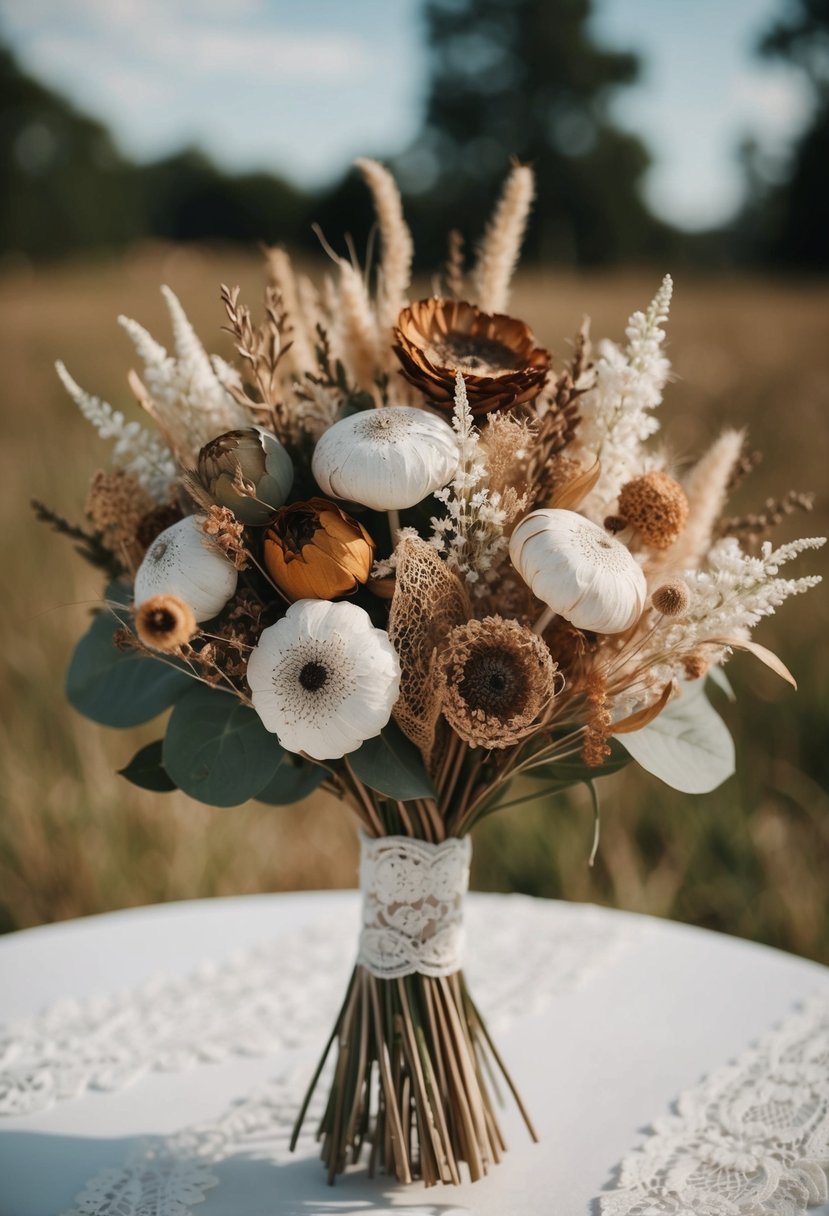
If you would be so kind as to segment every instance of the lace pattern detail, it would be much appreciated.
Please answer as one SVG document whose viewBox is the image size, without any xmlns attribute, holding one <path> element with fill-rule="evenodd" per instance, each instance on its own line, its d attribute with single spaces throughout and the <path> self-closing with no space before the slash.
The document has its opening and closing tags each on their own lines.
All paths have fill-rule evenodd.
<svg viewBox="0 0 829 1216">
<path fill-rule="evenodd" d="M 0 1064 L 0 1088 L 14 1095 L 13 1109 L 33 1111 L 107 1081 L 108 1089 L 137 1078 L 153 1068 L 195 1067 L 230 1054 L 289 1052 L 287 1061 L 267 1085 L 230 1105 L 221 1116 L 186 1128 L 170 1136 L 148 1139 L 131 1151 L 120 1168 L 102 1170 L 84 1187 L 67 1216 L 191 1216 L 220 1178 L 216 1168 L 230 1158 L 248 1155 L 277 1164 L 288 1161 L 292 1124 L 308 1083 L 308 1061 L 297 1062 L 297 1051 L 318 1045 L 329 1029 L 351 963 L 354 928 L 349 916 L 323 918 L 290 937 L 223 963 L 204 967 L 184 978 L 159 978 L 139 989 L 81 1003 L 61 1002 L 33 1021 L 6 1029 L 6 1045 L 19 1037 L 26 1045 L 30 1086 L 21 1089 L 13 1082 L 14 1067 Z M 477 945 L 467 969 L 471 986 L 479 991 L 490 1025 L 503 1032 L 520 1016 L 543 1012 L 557 996 L 581 987 L 647 931 L 649 922 L 635 917 L 609 921 L 602 909 L 523 897 L 478 895 L 469 903 L 468 924 Z M 305 1127 L 313 1129 L 321 1114 L 325 1085 L 317 1087 Z M 75 1083 L 60 1094 L 56 1080 L 71 1073 Z M 138 1028 L 152 1006 L 156 1012 L 145 1034 Z M 317 1154 L 310 1130 L 302 1137 L 309 1153 Z M 188 1010 L 203 1019 L 203 1033 L 196 1032 Z M 375 1216 L 391 1216 L 398 1210 L 374 1207 Z M 106 1065 L 114 1051 L 121 1059 L 117 1070 Z M 82 1062 L 72 1065 L 77 1052 L 83 1051 Z"/>
<path fill-rule="evenodd" d="M 601 1216 L 797 1216 L 829 1200 L 826 1171 L 829 1167 L 829 994 L 815 996 L 734 1063 L 718 1071 L 679 1098 L 675 1114 L 654 1124 L 652 1136 L 622 1162 L 618 1187 L 601 1198 Z"/>
<path fill-rule="evenodd" d="M 150 1072 L 175 1072 L 235 1055 L 264 1056 L 325 1037 L 335 1006 L 337 982 L 346 983 L 354 931 L 353 921 L 340 925 L 320 921 L 297 932 L 293 938 L 262 946 L 218 964 L 208 963 L 183 978 L 157 977 L 136 990 L 115 992 L 83 1002 L 64 999 L 38 1018 L 0 1027 L 0 1116 L 29 1114 L 92 1090 L 112 1091 L 125 1087 Z"/>
<path fill-rule="evenodd" d="M 361 834 L 360 886 L 363 896 L 363 916 L 358 962 L 378 978 L 387 979 L 418 973 L 429 976 L 445 976 L 460 970 L 464 937 L 462 916 L 463 898 L 468 888 L 471 840 L 450 838 L 437 845 L 401 836 L 372 839 Z"/>
<path fill-rule="evenodd" d="M 62 1000 L 36 1018 L 0 1026 L 0 1117 L 32 1114 L 93 1090 L 117 1090 L 154 1071 L 173 1073 L 235 1056 L 269 1056 L 284 1050 L 318 1046 L 329 1030 L 353 960 L 356 918 L 325 916 L 293 934 L 179 977 L 159 976 L 138 988 L 78 1001 Z M 575 989 L 646 930 L 647 922 L 633 919 L 609 923 L 599 908 L 511 896 L 475 896 L 466 915 L 476 948 L 468 961 L 467 975 L 493 1030 L 502 1031 L 519 1014 L 543 1011 L 557 994 Z"/>
</svg>

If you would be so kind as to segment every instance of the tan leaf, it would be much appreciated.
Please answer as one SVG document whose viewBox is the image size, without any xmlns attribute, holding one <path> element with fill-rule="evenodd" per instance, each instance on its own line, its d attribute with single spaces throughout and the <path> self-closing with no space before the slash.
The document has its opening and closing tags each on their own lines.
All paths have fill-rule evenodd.
<svg viewBox="0 0 829 1216">
<path fill-rule="evenodd" d="M 675 685 L 672 680 L 665 687 L 659 698 L 650 705 L 615 723 L 610 734 L 614 736 L 639 730 L 648 725 L 663 711 L 674 691 Z"/>
<path fill-rule="evenodd" d="M 706 644 L 726 646 L 745 651 L 753 655 L 797 690 L 797 683 L 792 674 L 779 657 L 767 648 L 753 641 L 734 637 L 727 637 L 716 639 L 709 639 Z"/>
</svg>

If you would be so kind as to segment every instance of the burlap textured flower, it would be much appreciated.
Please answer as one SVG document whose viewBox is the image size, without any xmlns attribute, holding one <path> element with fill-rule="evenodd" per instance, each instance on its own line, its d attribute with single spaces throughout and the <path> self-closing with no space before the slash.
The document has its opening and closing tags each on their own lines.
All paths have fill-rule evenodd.
<svg viewBox="0 0 829 1216">
<path fill-rule="evenodd" d="M 488 315 L 469 303 L 452 299 L 430 298 L 415 303 L 400 313 L 395 331 L 395 351 L 400 362 L 403 376 L 435 406 L 449 410 L 453 409 L 456 372 L 462 372 L 472 413 L 478 415 L 514 407 L 534 399 L 544 386 L 551 362 L 550 353 L 537 345 L 529 327 L 521 321 L 501 314 Z"/>
</svg>

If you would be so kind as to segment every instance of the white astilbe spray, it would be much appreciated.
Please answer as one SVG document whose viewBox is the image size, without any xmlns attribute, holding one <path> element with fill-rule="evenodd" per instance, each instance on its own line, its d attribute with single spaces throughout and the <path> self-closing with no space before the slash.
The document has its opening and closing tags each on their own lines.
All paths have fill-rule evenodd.
<svg viewBox="0 0 829 1216">
<path fill-rule="evenodd" d="M 131 339 L 144 366 L 141 378 L 150 399 L 159 425 L 173 448 L 194 463 L 200 448 L 211 439 L 226 431 L 250 425 L 250 419 L 244 408 L 235 401 L 229 389 L 235 372 L 226 364 L 216 364 L 206 353 L 175 294 L 166 286 L 161 288 L 171 319 L 174 342 L 174 354 L 170 354 L 135 321 L 122 316 L 117 319 Z"/>
<path fill-rule="evenodd" d="M 433 533 L 430 541 L 444 557 L 448 567 L 466 580 L 475 596 L 483 596 L 506 555 L 508 542 L 504 532 L 509 513 L 500 493 L 491 491 L 485 486 L 486 462 L 479 445 L 480 438 L 469 406 L 463 375 L 457 372 L 452 426 L 458 438 L 459 460 L 457 472 L 449 486 L 435 492 L 435 497 L 445 505 L 447 514 L 440 518 L 432 518 Z"/>
<path fill-rule="evenodd" d="M 652 411 L 662 402 L 662 393 L 670 372 L 670 363 L 663 351 L 665 333 L 662 326 L 667 321 L 673 286 L 670 276 L 666 276 L 646 313 L 636 312 L 630 317 L 626 331 L 627 343 L 623 348 L 608 340 L 599 344 L 599 357 L 595 363 L 593 387 L 581 398 L 580 445 L 601 461 L 601 472 L 598 482 L 580 508 L 589 518 L 601 523 L 614 508 L 619 491 L 625 482 L 656 465 L 656 458 L 643 452 L 644 442 L 660 428 Z"/>
<path fill-rule="evenodd" d="M 685 618 L 677 630 L 687 641 L 743 635 L 765 617 L 771 615 L 788 597 L 805 592 L 821 582 L 820 576 L 807 576 L 795 579 L 777 577 L 779 568 L 806 550 L 819 549 L 825 542 L 825 538 L 802 538 L 773 549 L 770 542 L 764 542 L 759 557 L 745 554 L 734 537 L 726 537 L 716 543 L 709 553 L 705 569 L 686 573 L 685 578 L 691 593 L 691 602 Z"/>
<path fill-rule="evenodd" d="M 685 571 L 684 579 L 690 594 L 688 609 L 681 619 L 662 618 L 650 635 L 645 647 L 637 647 L 636 665 L 648 666 L 651 690 L 660 690 L 672 677 L 683 675 L 683 662 L 691 653 L 698 652 L 710 663 L 722 663 L 729 655 L 728 640 L 746 640 L 752 628 L 763 618 L 772 615 L 787 598 L 808 591 L 822 581 L 820 576 L 809 576 L 793 579 L 779 577 L 779 568 L 805 551 L 821 548 L 826 538 L 804 538 L 787 543 L 775 549 L 766 541 L 758 557 L 743 552 L 735 537 L 727 537 L 716 543 L 709 553 L 705 569 Z"/>
<path fill-rule="evenodd" d="M 176 475 L 176 466 L 172 453 L 158 435 L 134 420 L 128 420 L 108 403 L 84 391 L 72 378 L 62 362 L 56 362 L 56 369 L 62 384 L 83 415 L 92 425 L 102 439 L 113 441 L 111 457 L 114 466 L 134 475 L 142 486 L 157 502 L 165 502 L 169 497 Z"/>
</svg>

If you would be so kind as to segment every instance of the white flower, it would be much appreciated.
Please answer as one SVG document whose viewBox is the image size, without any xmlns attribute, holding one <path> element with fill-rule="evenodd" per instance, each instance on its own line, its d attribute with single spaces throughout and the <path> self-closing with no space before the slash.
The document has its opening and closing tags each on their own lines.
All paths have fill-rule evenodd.
<svg viewBox="0 0 829 1216">
<path fill-rule="evenodd" d="M 458 465 L 458 443 L 450 426 L 442 419 L 422 409 L 400 406 L 363 411 L 339 420 L 323 434 L 314 451 L 311 471 L 323 492 L 341 500 L 353 501 L 378 510 L 404 509 L 413 506 L 450 481 Z"/>
<path fill-rule="evenodd" d="M 318 760 L 339 758 L 359 748 L 364 741 L 377 735 L 387 723 L 399 694 L 400 669 L 398 659 L 386 632 L 374 628 L 366 611 L 350 603 L 308 600 L 294 602 L 280 621 L 264 630 L 249 659 L 247 673 L 254 707 L 266 728 L 277 735 L 280 744 L 289 751 L 306 754 Z"/>
<path fill-rule="evenodd" d="M 236 569 L 204 533 L 201 524 L 202 516 L 188 516 L 163 531 L 151 544 L 136 574 L 134 589 L 134 598 L 136 609 L 153 596 L 173 594 L 191 607 L 197 621 L 204 621 L 216 616 L 235 593 L 238 578 Z"/>
<path fill-rule="evenodd" d="M 641 616 L 647 597 L 647 584 L 641 569 L 626 547 L 600 527 L 575 512 L 561 509 L 541 509 L 527 515 L 513 531 L 510 543 L 510 556 L 514 565 L 535 596 L 578 628 L 600 633 L 619 633 L 631 627 Z"/>
</svg>

